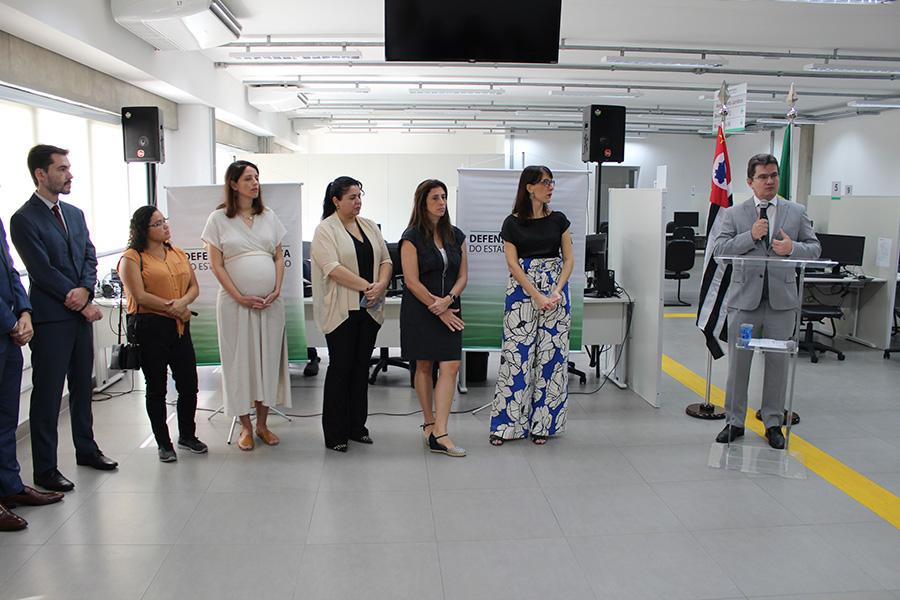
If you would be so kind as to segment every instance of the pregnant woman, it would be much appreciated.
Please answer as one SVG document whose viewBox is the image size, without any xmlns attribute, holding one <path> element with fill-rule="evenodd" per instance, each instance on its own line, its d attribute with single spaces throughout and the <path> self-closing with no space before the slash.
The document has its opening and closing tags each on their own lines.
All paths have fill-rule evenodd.
<svg viewBox="0 0 900 600">
<path fill-rule="evenodd" d="M 284 263 L 281 243 L 286 230 L 274 212 L 263 205 L 258 168 L 248 161 L 236 161 L 229 166 L 225 175 L 225 201 L 209 217 L 201 237 L 207 246 L 212 270 L 220 285 L 217 301 L 217 328 L 222 367 L 223 392 L 226 415 L 240 417 L 241 429 L 238 445 L 241 450 L 253 450 L 254 444 L 250 412 L 255 407 L 257 417 L 256 434 L 267 445 L 276 446 L 280 439 L 267 428 L 268 407 L 291 404 L 284 306 L 280 294 L 284 273 Z"/>
</svg>

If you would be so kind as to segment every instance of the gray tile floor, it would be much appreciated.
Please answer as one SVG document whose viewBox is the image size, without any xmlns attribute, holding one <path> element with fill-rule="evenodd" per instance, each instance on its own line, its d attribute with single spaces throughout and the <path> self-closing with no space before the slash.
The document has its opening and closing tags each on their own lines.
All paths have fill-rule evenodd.
<svg viewBox="0 0 900 600">
<path fill-rule="evenodd" d="M 244 453 L 223 443 L 229 424 L 221 415 L 208 423 L 208 412 L 198 413 L 199 436 L 211 445 L 209 456 L 180 453 L 177 464 L 159 464 L 154 446 L 140 447 L 150 432 L 139 391 L 94 405 L 96 436 L 104 450 L 122 463 L 118 473 L 101 473 L 75 466 L 65 415 L 61 422 L 61 470 L 78 485 L 58 506 L 19 510 L 31 524 L 26 532 L 0 535 L 0 600 L 28 598 L 155 599 L 183 598 L 370 599 L 701 599 L 762 598 L 900 600 L 900 531 L 821 479 L 789 480 L 706 468 L 706 455 L 719 424 L 690 420 L 682 411 L 697 396 L 664 374 L 661 409 L 653 409 L 633 394 L 607 385 L 597 394 L 572 396 L 567 434 L 540 448 L 523 441 L 494 448 L 487 443 L 487 413 L 452 417 L 453 438 L 470 452 L 463 460 L 431 454 L 423 449 L 417 416 L 371 416 L 372 447 L 354 444 L 346 455 L 325 450 L 317 417 L 272 422 L 283 445 Z M 797 407 L 804 420 L 795 432 L 891 491 L 900 494 L 900 360 L 883 361 L 879 353 L 845 343 L 847 360 L 799 363 Z M 705 374 L 704 346 L 690 319 L 665 319 L 665 353 L 699 374 Z M 405 376 L 394 368 L 370 390 L 370 410 L 382 413 L 407 413 L 418 408 Z M 316 413 L 320 409 L 322 378 L 294 377 L 294 414 Z M 493 387 L 475 385 L 455 402 L 455 410 L 471 410 L 489 400 Z M 202 370 L 202 408 L 216 408 L 216 374 Z M 30 479 L 30 451 L 26 439 L 18 448 L 24 474 Z M 725 360 L 714 367 L 714 383 L 724 387 Z M 591 391 L 599 384 L 591 375 L 584 389 L 573 380 L 571 391 Z M 696 298 L 696 276 L 684 289 L 687 298 Z M 746 443 L 763 443 L 751 433 Z"/>
</svg>

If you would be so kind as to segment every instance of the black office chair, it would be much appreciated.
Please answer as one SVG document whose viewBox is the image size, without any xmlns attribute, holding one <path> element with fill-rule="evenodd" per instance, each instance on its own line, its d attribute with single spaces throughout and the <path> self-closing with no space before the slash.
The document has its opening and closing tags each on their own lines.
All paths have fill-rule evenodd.
<svg viewBox="0 0 900 600">
<path fill-rule="evenodd" d="M 811 363 L 818 363 L 819 355 L 829 352 L 835 353 L 839 361 L 844 361 L 845 355 L 832 345 L 828 345 L 814 340 L 814 334 L 818 334 L 833 340 L 836 334 L 835 324 L 834 320 L 843 318 L 843 312 L 840 306 L 834 305 L 812 304 L 803 304 L 801 312 L 801 329 L 805 325 L 804 339 L 800 341 L 799 347 L 801 351 L 809 351 Z M 832 333 L 830 334 L 814 329 L 814 323 L 823 323 L 826 319 L 830 321 Z"/>
<path fill-rule="evenodd" d="M 666 243 L 665 260 L 665 279 L 673 280 L 677 280 L 677 301 L 673 303 L 665 303 L 665 306 L 691 306 L 691 303 L 685 301 L 680 298 L 681 286 L 681 281 L 690 277 L 690 271 L 694 267 L 696 255 L 695 251 L 696 249 L 695 244 L 692 240 L 682 239 L 672 239 Z"/>
<path fill-rule="evenodd" d="M 410 381 L 412 382 L 414 367 L 409 362 L 397 357 L 390 356 L 389 348 L 382 346 L 379 350 L 379 357 L 371 359 L 370 364 L 372 368 L 370 372 L 369 383 L 374 385 L 380 372 L 387 372 L 388 366 L 393 366 L 403 368 L 410 372 Z M 389 297 L 401 295 L 403 290 L 403 286 L 402 267 L 398 243 L 388 243 L 387 245 L 390 257 L 393 263 L 393 273 L 389 287 L 386 294 Z"/>
<path fill-rule="evenodd" d="M 683 226 L 675 227 L 672 233 L 672 238 L 675 239 L 695 240 L 695 233 L 693 227 Z"/>
<path fill-rule="evenodd" d="M 668 236 L 669 235 L 673 234 L 675 229 L 675 222 L 673 221 L 668 221 L 665 228 L 665 232 Z"/>
</svg>

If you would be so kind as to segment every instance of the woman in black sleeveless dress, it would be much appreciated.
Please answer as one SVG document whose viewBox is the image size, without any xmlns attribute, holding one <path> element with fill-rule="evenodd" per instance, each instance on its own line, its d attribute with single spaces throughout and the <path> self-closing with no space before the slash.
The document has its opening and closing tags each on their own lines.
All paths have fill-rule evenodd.
<svg viewBox="0 0 900 600">
<path fill-rule="evenodd" d="M 418 186 L 415 193 L 413 213 L 408 227 L 402 236 L 400 250 L 405 286 L 401 306 L 400 321 L 402 357 L 416 363 L 415 387 L 423 412 L 423 431 L 431 451 L 457 457 L 465 456 L 465 449 L 456 446 L 448 436 L 447 425 L 461 359 L 463 321 L 460 317 L 459 296 L 467 283 L 467 262 L 463 232 L 451 225 L 447 209 L 447 189 L 445 184 L 437 180 L 426 180 Z M 438 382 L 432 387 L 433 364 L 439 364 Z"/>
</svg>

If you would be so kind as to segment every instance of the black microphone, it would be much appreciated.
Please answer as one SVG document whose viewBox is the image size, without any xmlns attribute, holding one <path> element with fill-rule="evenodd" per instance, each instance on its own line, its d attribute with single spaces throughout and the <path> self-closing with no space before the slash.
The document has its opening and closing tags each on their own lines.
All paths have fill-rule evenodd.
<svg viewBox="0 0 900 600">
<path fill-rule="evenodd" d="M 767 209 L 770 203 L 766 202 L 760 202 L 760 210 L 759 219 L 768 219 L 767 214 Z M 766 247 L 768 247 L 768 227 L 766 233 L 761 239 Z"/>
</svg>

